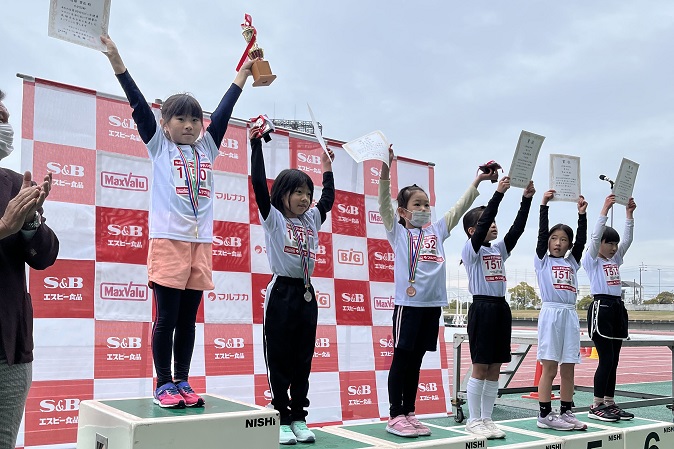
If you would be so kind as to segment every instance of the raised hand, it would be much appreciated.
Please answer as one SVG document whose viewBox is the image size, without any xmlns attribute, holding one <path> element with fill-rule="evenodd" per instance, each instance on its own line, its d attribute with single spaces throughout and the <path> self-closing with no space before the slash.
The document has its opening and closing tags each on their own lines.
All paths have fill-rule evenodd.
<svg viewBox="0 0 674 449">
<path fill-rule="evenodd" d="M 549 191 L 544 192 L 541 204 L 543 205 L 547 205 L 549 201 L 553 199 L 556 192 L 557 191 L 553 189 L 547 190 Z"/>
<path fill-rule="evenodd" d="M 102 35 L 100 38 L 101 42 L 106 45 L 106 51 L 103 52 L 108 58 L 113 68 L 115 74 L 121 74 L 125 72 L 126 68 L 115 44 L 113 40 L 109 36 Z"/>
<path fill-rule="evenodd" d="M 502 177 L 497 186 L 496 190 L 501 193 L 505 193 L 510 187 L 510 178 L 507 176 L 503 176 L 505 177 Z"/>
<path fill-rule="evenodd" d="M 536 191 L 534 187 L 534 185 L 533 181 L 529 181 L 529 183 L 527 186 L 524 191 L 523 197 L 528 198 L 532 198 Z"/>
<path fill-rule="evenodd" d="M 578 198 L 577 205 L 578 213 L 581 214 L 585 214 L 588 204 L 584 197 L 585 196 L 579 195 L 579 200 Z"/>
</svg>

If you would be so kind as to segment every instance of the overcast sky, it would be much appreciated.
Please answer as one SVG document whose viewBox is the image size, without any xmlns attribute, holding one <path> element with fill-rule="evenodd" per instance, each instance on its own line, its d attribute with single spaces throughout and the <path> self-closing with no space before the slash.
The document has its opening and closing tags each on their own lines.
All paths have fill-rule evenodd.
<svg viewBox="0 0 674 449">
<path fill-rule="evenodd" d="M 621 271 L 624 280 L 639 280 L 640 266 L 646 299 L 662 290 L 674 290 L 674 203 L 671 192 L 674 109 L 672 43 L 674 39 L 674 1 L 480 1 L 300 1 L 112 0 L 109 30 L 126 64 L 148 100 L 186 91 L 193 93 L 206 111 L 212 111 L 235 75 L 234 68 L 246 44 L 239 31 L 245 13 L 249 13 L 277 80 L 267 88 L 246 87 L 233 116 L 246 119 L 264 113 L 277 118 L 309 120 L 306 103 L 310 103 L 326 137 L 346 141 L 380 128 L 400 155 L 436 163 L 437 211 L 449 210 L 473 178 L 479 164 L 494 158 L 508 169 L 521 129 L 546 136 L 534 175 L 537 191 L 527 229 L 506 265 L 510 287 L 522 280 L 534 284 L 533 263 L 538 211 L 542 194 L 548 187 L 548 163 L 551 152 L 581 157 L 582 191 L 589 203 L 588 219 L 591 230 L 610 186 L 597 178 L 602 173 L 614 179 L 623 156 L 640 164 L 634 195 L 637 205 L 634 241 Z M 16 134 L 16 151 L 0 165 L 20 170 L 21 80 L 14 75 L 19 73 L 114 94 L 123 94 L 105 57 L 96 51 L 47 37 L 49 0 L 3 1 L 0 17 L 0 88 L 7 93 L 6 102 Z M 457 264 L 466 236 L 458 226 L 446 243 L 450 283 L 466 288 L 465 270 Z M 496 219 L 503 234 L 515 216 L 522 190 L 513 188 L 508 191 Z M 573 203 L 552 203 L 550 223 L 563 222 L 575 227 L 576 213 Z M 626 208 L 616 205 L 615 226 L 622 235 Z M 483 184 L 476 204 L 486 204 L 495 186 Z M 581 272 L 580 283 L 587 283 L 587 277 Z"/>
</svg>

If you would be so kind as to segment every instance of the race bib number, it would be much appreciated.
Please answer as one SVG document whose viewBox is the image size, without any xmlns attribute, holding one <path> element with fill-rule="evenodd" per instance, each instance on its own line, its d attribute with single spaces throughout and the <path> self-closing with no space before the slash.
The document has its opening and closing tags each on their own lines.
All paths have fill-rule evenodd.
<svg viewBox="0 0 674 449">
<path fill-rule="evenodd" d="M 482 258 L 483 268 L 485 280 L 487 282 L 505 282 L 506 278 L 504 274 L 502 257 L 499 255 L 484 255 Z"/>
<path fill-rule="evenodd" d="M 176 190 L 176 194 L 185 196 L 189 195 L 188 182 L 190 182 L 190 177 L 186 172 L 183 164 L 179 157 L 173 160 L 173 169 L 174 183 Z M 211 163 L 202 161 L 200 165 L 199 180 L 199 196 L 209 198 L 211 197 L 212 185 L 212 167 Z M 188 167 L 193 177 L 194 170 L 195 170 L 193 161 L 188 161 Z"/>
<path fill-rule="evenodd" d="M 419 258 L 420 261 L 442 263 L 445 259 L 440 255 L 438 253 L 438 240 L 436 235 L 425 235 L 422 243 L 419 250 L 420 253 Z M 416 244 L 416 241 L 413 243 Z"/>
<path fill-rule="evenodd" d="M 619 270 L 619 265 L 610 263 L 608 264 L 604 264 L 602 268 L 603 268 L 604 275 L 607 285 L 612 286 L 621 285 L 620 275 Z"/>
<path fill-rule="evenodd" d="M 552 278 L 553 288 L 559 290 L 565 290 L 570 291 L 574 293 L 576 292 L 575 281 L 575 275 L 574 271 L 571 267 L 565 266 L 551 266 L 552 274 Z"/>
</svg>

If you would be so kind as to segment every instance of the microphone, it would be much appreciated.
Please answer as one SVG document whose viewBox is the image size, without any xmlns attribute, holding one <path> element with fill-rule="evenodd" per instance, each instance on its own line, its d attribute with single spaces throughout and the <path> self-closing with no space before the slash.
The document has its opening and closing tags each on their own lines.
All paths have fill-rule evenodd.
<svg viewBox="0 0 674 449">
<path fill-rule="evenodd" d="M 599 174 L 599 179 L 602 180 L 609 182 L 613 182 L 610 178 L 605 175 L 601 174 L 600 176 Z"/>
</svg>

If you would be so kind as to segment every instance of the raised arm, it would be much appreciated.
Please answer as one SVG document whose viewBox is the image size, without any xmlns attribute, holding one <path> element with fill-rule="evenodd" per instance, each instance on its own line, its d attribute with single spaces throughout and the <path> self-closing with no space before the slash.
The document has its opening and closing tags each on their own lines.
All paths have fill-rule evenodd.
<svg viewBox="0 0 674 449">
<path fill-rule="evenodd" d="M 471 237 L 471 244 L 475 253 L 477 253 L 485 239 L 498 211 L 498 208 L 504 196 L 504 192 L 497 190 L 494 193 L 480 217 L 475 227 L 475 230 Z"/>
<path fill-rule="evenodd" d="M 391 203 L 390 182 L 390 170 L 389 168 L 392 163 L 394 156 L 392 145 L 389 148 L 389 164 L 382 162 L 378 190 L 378 196 L 379 212 L 386 230 L 390 232 L 393 228 L 395 216 L 394 210 Z"/>
<path fill-rule="evenodd" d="M 587 224 L 586 209 L 588 204 L 582 195 L 579 198 L 577 205 L 578 209 L 578 224 L 576 232 L 576 238 L 571 251 L 572 257 L 580 264 L 582 255 L 587 239 Z"/>
<path fill-rule="evenodd" d="M 491 170 L 487 173 L 480 171 L 479 175 L 474 180 L 466 191 L 453 207 L 444 216 L 448 234 L 457 225 L 461 218 L 467 211 L 479 195 L 478 186 L 483 180 L 494 179 L 497 175 L 496 170 Z"/>
<path fill-rule="evenodd" d="M 157 125 L 155 117 L 150 107 L 126 68 L 115 44 L 108 36 L 101 36 L 100 39 L 106 45 L 107 49 L 104 53 L 108 58 L 116 76 L 133 110 L 132 115 L 137 127 L 140 136 L 144 143 L 150 142 L 157 129 Z"/>
<path fill-rule="evenodd" d="M 264 221 L 269 215 L 271 207 L 270 197 L 267 185 L 261 139 L 260 137 L 250 138 L 251 148 L 251 181 L 257 204 Z"/>
<path fill-rule="evenodd" d="M 625 226 L 622 238 L 618 249 L 618 253 L 620 253 L 621 257 L 626 253 L 630 246 L 633 240 L 633 234 L 634 222 L 633 213 L 636 208 L 636 204 L 633 198 L 630 198 L 626 207 L 626 217 Z"/>
<path fill-rule="evenodd" d="M 532 181 L 531 180 L 524 192 L 518 213 L 511 227 L 504 237 L 504 241 L 507 252 L 510 253 L 514 248 L 518 240 L 524 231 L 529 213 L 533 195 L 536 192 Z"/>
<path fill-rule="evenodd" d="M 332 150 L 328 148 L 328 153 L 323 152 L 321 156 L 323 177 L 323 185 L 322 194 L 317 204 L 317 207 L 321 216 L 321 223 L 324 223 L 327 217 L 327 214 L 331 209 L 334 203 L 335 196 L 334 179 L 332 168 L 332 162 L 335 156 Z"/>
</svg>

